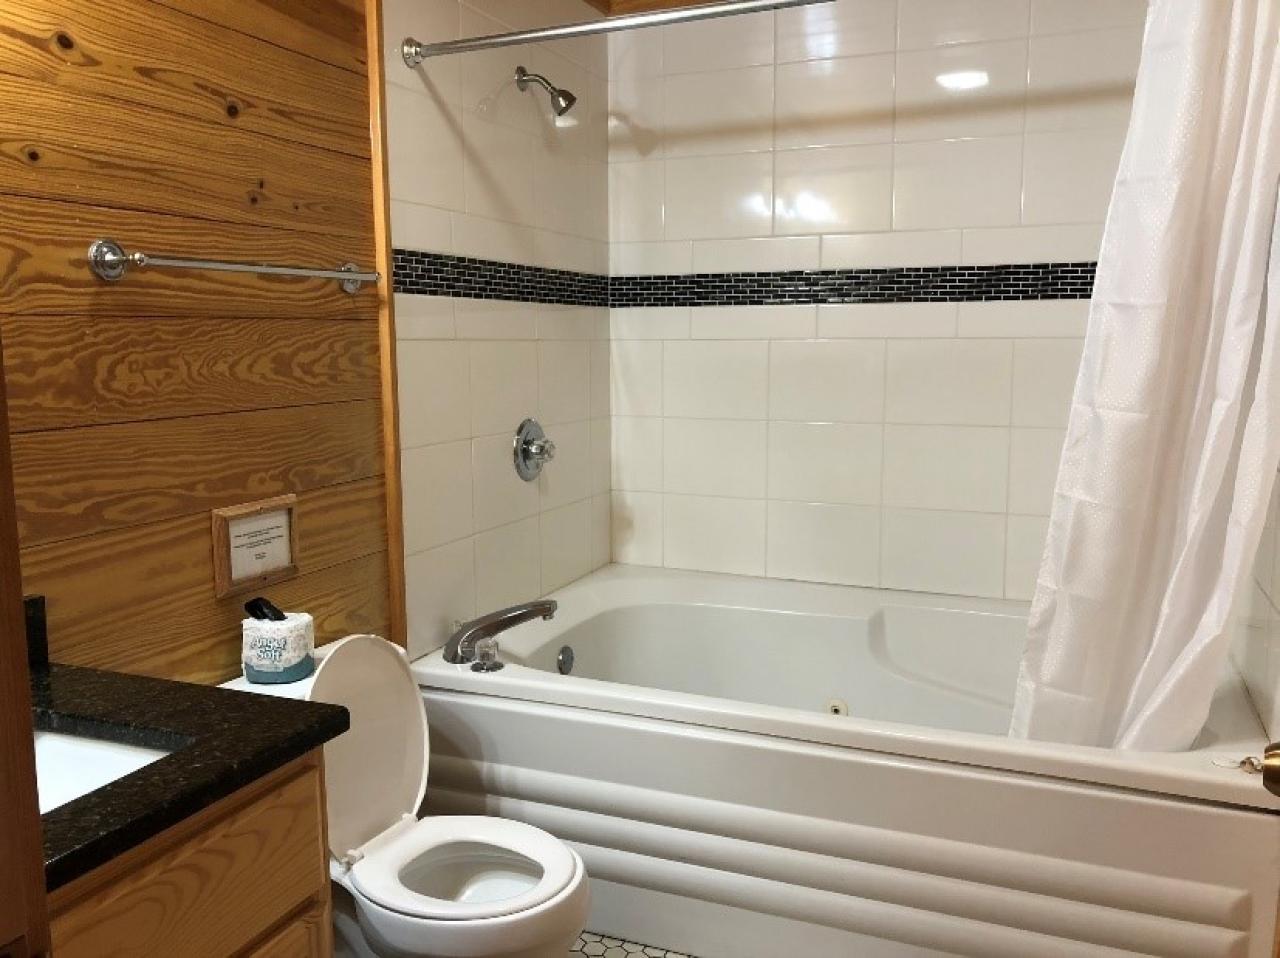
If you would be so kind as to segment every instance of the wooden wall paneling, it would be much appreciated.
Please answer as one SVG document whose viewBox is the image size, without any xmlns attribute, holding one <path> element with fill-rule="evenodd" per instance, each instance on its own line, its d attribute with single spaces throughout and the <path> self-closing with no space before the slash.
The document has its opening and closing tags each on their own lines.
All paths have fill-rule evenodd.
<svg viewBox="0 0 1280 958">
<path fill-rule="evenodd" d="M 95 238 L 112 237 L 128 250 L 197 258 L 307 266 L 338 265 L 350 261 L 369 268 L 373 255 L 372 238 L 270 229 L 78 204 L 18 198 L 0 195 L 0 314 L 31 314 L 80 315 L 87 323 L 97 316 L 300 316 L 329 319 L 377 319 L 378 291 L 369 283 L 354 295 L 344 293 L 334 281 L 274 276 L 161 269 L 137 270 L 113 284 L 96 278 L 87 267 L 87 249 Z"/>
<path fill-rule="evenodd" d="M 375 322 L 337 323 L 292 316 L 268 318 L 177 317 L 165 318 L 104 317 L 92 320 L 72 315 L 0 317 L 5 343 L 5 376 L 8 388 L 11 428 L 14 433 L 298 405 L 373 399 L 380 395 L 379 329 Z"/>
<path fill-rule="evenodd" d="M 178 601 L 166 605 L 152 598 L 151 604 L 161 609 L 155 615 L 130 619 L 122 597 L 113 603 L 109 596 L 99 596 L 98 604 L 109 612 L 101 626 L 87 620 L 89 605 L 66 592 L 50 593 L 50 656 L 62 663 L 203 683 L 220 683 L 240 673 L 243 596 L 214 601 L 210 584 L 208 598 L 191 604 Z M 348 560 L 277 584 L 267 590 L 273 602 L 284 610 L 309 612 L 314 618 L 318 646 L 354 633 L 389 634 L 390 622 L 387 587 L 387 553 L 383 551 Z M 72 608 L 77 621 L 62 623 L 61 608 Z M 38 568 L 30 575 L 33 581 L 56 581 L 44 578 Z"/>
<path fill-rule="evenodd" d="M 42 954 L 49 947 L 44 905 L 44 878 L 32 732 L 32 714 L 17 532 L 11 483 L 11 465 L 2 379 L 0 375 L 0 949 L 12 944 L 16 954 Z"/>
<path fill-rule="evenodd" d="M 381 414 L 376 401 L 319 405 L 20 434 L 13 437 L 15 490 L 20 539 L 27 546 L 197 513 L 220 507 L 382 474 Z"/>
<path fill-rule="evenodd" d="M 347 71 L 146 0 L 116 0 L 112 4 L 68 3 L 64 0 L 25 0 L 0 7 L 0 71 L 104 100 L 120 100 L 205 121 L 223 130 L 245 130 L 367 158 L 370 149 L 367 106 L 363 92 Z"/>
<path fill-rule="evenodd" d="M 148 627 L 159 639 L 172 634 L 175 621 L 185 622 L 212 614 L 210 610 L 225 604 L 238 613 L 242 599 L 215 600 L 213 590 L 213 559 L 207 535 L 208 515 L 203 513 L 30 548 L 23 554 L 23 587 L 27 592 L 47 595 L 51 639 L 59 653 L 96 643 L 104 633 L 125 635 Z M 381 477 L 325 487 L 300 494 L 296 511 L 299 537 L 297 564 L 303 576 L 386 550 Z"/>
<path fill-rule="evenodd" d="M 15 76 L 0 74 L 0 102 L 25 104 L 22 111 L 0 111 L 0 139 L 9 147 L 0 151 L 0 192 L 212 220 L 360 237 L 371 235 L 371 189 L 369 161 L 130 103 L 81 94 Z M 103 123 L 84 122 L 96 113 L 103 114 Z"/>
<path fill-rule="evenodd" d="M 367 47 L 363 0 L 155 0 L 164 5 L 276 44 L 285 48 L 363 75 L 366 70 Z"/>
<path fill-rule="evenodd" d="M 383 32 L 381 0 L 366 0 L 366 18 L 369 47 L 369 95 L 374 193 L 374 235 L 381 278 L 379 285 L 380 307 L 379 318 L 383 420 L 382 433 L 385 463 L 390 602 L 392 626 L 390 639 L 403 647 L 407 644 L 406 588 L 404 564 L 402 492 L 400 477 L 400 446 L 398 424 L 398 388 L 397 339 L 394 310 L 393 277 L 393 248 L 391 232 L 386 109 L 384 97 L 385 64 L 383 59 L 381 39 Z"/>
</svg>

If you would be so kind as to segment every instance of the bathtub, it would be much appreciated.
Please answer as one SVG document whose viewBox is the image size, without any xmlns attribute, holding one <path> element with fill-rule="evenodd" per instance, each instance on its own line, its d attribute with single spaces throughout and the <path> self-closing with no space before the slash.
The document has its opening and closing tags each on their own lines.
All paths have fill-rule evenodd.
<svg viewBox="0 0 1280 958">
<path fill-rule="evenodd" d="M 1138 753 L 1010 740 L 1005 736 L 1025 624 L 1026 605 L 611 565 L 559 591 L 557 618 L 520 627 L 502 636 L 502 671 L 478 674 L 432 653 L 413 662 L 431 722 L 430 813 L 498 814 L 541 826 L 574 845 L 593 876 L 592 929 L 710 958 L 774 958 L 792 953 L 843 958 L 945 954 L 999 956 L 1152 954 L 1198 958 L 1272 955 L 1280 890 L 1280 804 L 1239 761 L 1261 754 L 1265 734 L 1237 675 L 1225 673 L 1208 723 L 1195 748 L 1183 753 Z M 573 650 L 573 671 L 563 676 L 556 666 L 565 646 Z"/>
</svg>

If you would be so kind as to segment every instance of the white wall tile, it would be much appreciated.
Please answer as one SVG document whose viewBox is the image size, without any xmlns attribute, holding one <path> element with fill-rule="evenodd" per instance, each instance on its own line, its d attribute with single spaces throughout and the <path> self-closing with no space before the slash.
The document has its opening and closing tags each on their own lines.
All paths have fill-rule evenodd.
<svg viewBox="0 0 1280 958">
<path fill-rule="evenodd" d="M 674 495 L 664 495 L 663 500 L 664 526 L 664 564 L 669 567 L 749 575 L 763 575 L 765 571 L 766 527 L 766 503 L 762 500 L 727 499 Z"/>
<path fill-rule="evenodd" d="M 774 499 L 849 504 L 875 504 L 880 501 L 882 462 L 882 426 L 875 424 L 802 423 L 772 422 L 768 428 L 768 497 Z"/>
<path fill-rule="evenodd" d="M 472 434 L 478 436 L 514 432 L 522 421 L 535 413 L 538 407 L 538 354 L 536 344 L 527 342 L 496 342 L 473 342 L 470 347 L 471 367 L 471 380 L 476 386 L 472 391 Z"/>
<path fill-rule="evenodd" d="M 611 536 L 611 498 L 609 492 L 594 496 L 590 501 L 590 564 L 593 569 L 609 564 L 611 560 L 612 541 Z"/>
<path fill-rule="evenodd" d="M 405 559 L 406 605 L 408 635 L 407 650 L 410 658 L 416 658 L 442 646 L 456 628 L 456 624 L 474 618 L 477 613 L 473 539 L 468 538 L 411 555 Z"/>
<path fill-rule="evenodd" d="M 611 344 L 610 382 L 613 414 L 624 416 L 660 416 L 663 412 L 663 344 L 659 342 L 644 342 L 621 340 Z"/>
<path fill-rule="evenodd" d="M 663 489 L 667 492 L 693 495 L 750 498 L 763 498 L 765 494 L 764 470 L 754 467 L 766 443 L 766 423 L 759 421 L 684 419 L 665 420 L 663 435 Z"/>
<path fill-rule="evenodd" d="M 898 46 L 903 50 L 942 45 L 1014 38 L 1027 35 L 1029 16 L 1028 0 L 899 0 Z"/>
<path fill-rule="evenodd" d="M 475 537 L 476 605 L 481 614 L 531 600 L 543 594 L 541 586 L 541 549 L 538 517 L 531 518 L 483 532 Z"/>
<path fill-rule="evenodd" d="M 1033 34 L 1063 33 L 1129 25 L 1141 26 L 1145 20 L 1148 0 L 1031 0 L 1031 30 Z"/>
<path fill-rule="evenodd" d="M 1100 223 L 1028 227 L 1014 227 L 983 229 L 967 229 L 963 231 L 963 264 L 989 265 L 1025 262 L 1079 262 L 1097 260 L 1101 247 L 1102 227 Z"/>
<path fill-rule="evenodd" d="M 606 340 L 598 340 L 590 344 L 590 367 L 589 371 L 590 385 L 590 413 L 593 418 L 607 417 L 611 412 L 610 368 L 611 364 L 610 343 Z"/>
<path fill-rule="evenodd" d="M 749 15 L 739 15 L 718 20 L 691 22 L 662 28 L 664 67 L 667 74 L 721 70 L 772 63 L 774 52 L 774 16 L 772 11 Z"/>
<path fill-rule="evenodd" d="M 1034 598 L 1036 581 L 1043 552 L 1048 528 L 1048 519 L 1039 517 L 1010 516 L 1008 520 L 1005 583 L 1005 597 L 1012 599 L 1030 600 Z"/>
<path fill-rule="evenodd" d="M 769 398 L 769 415 L 770 419 L 816 422 L 879 422 L 883 419 L 885 344 L 875 340 L 817 340 L 770 343 Z"/>
<path fill-rule="evenodd" d="M 661 493 L 614 491 L 611 497 L 612 553 L 613 561 L 624 564 L 660 567 L 663 563 L 663 497 Z"/>
<path fill-rule="evenodd" d="M 816 332 L 816 307 L 811 305 L 784 305 L 780 306 L 722 306 L 694 308 L 691 313 L 691 337 L 695 339 L 796 339 L 812 337 Z"/>
<path fill-rule="evenodd" d="M 792 234 L 889 229 L 892 223 L 893 165 L 894 149 L 887 144 L 778 151 L 774 157 L 774 231 L 779 234 Z"/>
<path fill-rule="evenodd" d="M 764 419 L 767 414 L 767 396 L 768 346 L 767 342 L 691 341 L 670 341 L 663 344 L 663 412 L 668 416 L 710 418 Z"/>
<path fill-rule="evenodd" d="M 892 139 L 894 115 L 894 55 L 885 54 L 838 59 L 814 59 L 778 65 L 776 75 L 775 142 L 778 149 L 808 147 L 885 143 Z"/>
<path fill-rule="evenodd" d="M 885 232 L 843 235 L 839 234 L 825 235 L 822 240 L 821 268 L 826 269 L 851 268 L 882 268 L 949 265 L 961 263 L 961 230 L 937 230 L 912 232 Z"/>
<path fill-rule="evenodd" d="M 463 112 L 462 127 L 466 145 L 464 156 L 464 208 L 467 213 L 508 223 L 535 225 L 535 178 L 534 158 L 536 141 L 533 134 L 498 122 L 490 122 L 470 112 Z"/>
<path fill-rule="evenodd" d="M 1025 39 L 982 43 L 971 43 L 898 53 L 894 137 L 898 141 L 939 140 L 952 137 L 988 137 L 1022 133 L 1027 92 L 1027 44 Z"/>
<path fill-rule="evenodd" d="M 612 485 L 612 422 L 609 417 L 591 419 L 590 424 L 590 479 L 589 492 L 593 497 L 609 493 Z"/>
<path fill-rule="evenodd" d="M 587 419 L 590 413 L 590 344 L 586 342 L 560 341 L 538 343 L 539 393 L 538 416 L 544 425 Z"/>
<path fill-rule="evenodd" d="M 539 490 L 540 507 L 543 511 L 556 508 L 589 497 L 592 492 L 591 482 L 592 472 L 590 424 L 587 420 L 570 423 L 562 423 L 549 428 L 548 434 L 556 444 L 556 455 L 554 460 L 546 464 L 535 484 Z M 511 462 L 508 442 L 508 467 Z M 517 476 L 511 467 L 512 476 Z"/>
<path fill-rule="evenodd" d="M 894 51 L 896 43 L 897 0 L 838 0 L 830 3 L 821 3 L 776 12 L 776 60 L 779 64 L 791 61 L 851 56 Z"/>
<path fill-rule="evenodd" d="M 1142 39 L 1142 27 L 1135 25 L 1128 27 L 1032 38 L 1030 42 L 1027 129 L 1031 131 L 1063 130 L 1128 124 Z"/>
<path fill-rule="evenodd" d="M 951 337 L 956 335 L 957 323 L 957 304 L 947 302 L 929 303 L 848 304 L 820 305 L 818 311 L 818 334 L 823 337 L 842 338 L 872 338 L 891 339 L 896 338 Z"/>
<path fill-rule="evenodd" d="M 581 501 L 542 513 L 540 520 L 542 560 L 542 587 L 545 592 L 551 592 L 587 574 L 591 569 L 591 507 L 589 501 Z"/>
<path fill-rule="evenodd" d="M 1013 424 L 1019 426 L 1066 427 L 1082 351 L 1082 341 L 1076 339 L 1052 340 L 1020 340 L 1015 343 L 1013 389 Z"/>
<path fill-rule="evenodd" d="M 447 210 L 400 200 L 392 200 L 390 206 L 392 234 L 397 246 L 422 251 L 451 252 L 453 247 L 451 218 Z"/>
<path fill-rule="evenodd" d="M 739 153 L 771 149 L 773 145 L 774 70 L 770 65 L 740 69 L 675 75 L 663 79 L 664 143 L 666 157 L 674 157 Z"/>
<path fill-rule="evenodd" d="M 453 298 L 404 294 L 396 293 L 394 299 L 396 334 L 398 341 L 453 338 L 455 334 L 454 302 Z"/>
<path fill-rule="evenodd" d="M 888 588 L 976 596 L 1001 597 L 1004 591 L 1005 569 L 1005 516 L 974 513 L 886 509 L 882 514 L 881 586 Z"/>
<path fill-rule="evenodd" d="M 657 340 L 690 338 L 690 307 L 629 307 L 610 309 L 610 333 L 613 340 Z"/>
<path fill-rule="evenodd" d="M 1002 340 L 899 340 L 888 343 L 886 386 L 886 418 L 888 422 L 905 423 L 968 425 L 1008 425 L 1010 415 L 1013 347 L 1011 342 Z"/>
<path fill-rule="evenodd" d="M 1020 135 L 972 139 L 960 139 L 898 144 L 894 151 L 894 202 L 893 229 L 904 230 L 1017 225 L 1020 221 L 1021 175 L 1023 139 Z"/>
<path fill-rule="evenodd" d="M 964 302 L 959 304 L 959 318 L 958 333 L 961 337 L 987 338 L 1044 337 L 1054 338 L 1071 337 L 1083 337 L 1086 330 L 1090 304 L 1089 300 L 1027 300 L 1019 301 Z"/>
<path fill-rule="evenodd" d="M 406 553 L 416 552 L 470 535 L 472 531 L 472 476 L 468 442 L 463 441 L 401 450 L 401 470 L 403 486 L 403 509 L 404 545 Z"/>
<path fill-rule="evenodd" d="M 773 157 L 769 152 L 728 156 L 679 158 L 666 161 L 666 239 L 701 239 L 762 236 L 771 235 L 773 212 Z"/>
<path fill-rule="evenodd" d="M 876 586 L 879 579 L 879 510 L 867 507 L 774 501 L 768 504 L 768 533 L 767 574 L 772 577 L 862 586 Z"/>
<path fill-rule="evenodd" d="M 439 104 L 430 97 L 392 84 L 386 91 L 388 122 L 388 166 L 392 199 L 450 209 L 462 193 L 464 176 L 462 121 L 455 107 Z"/>
<path fill-rule="evenodd" d="M 1009 470 L 1009 429 L 993 427 L 918 426 L 886 425 L 884 436 L 884 463 L 883 499 L 886 506 L 976 512 L 1005 512 L 1007 504 L 1007 481 Z"/>
<path fill-rule="evenodd" d="M 610 164 L 609 211 L 610 239 L 616 242 L 629 242 L 663 240 L 665 212 L 665 165 L 660 159 Z"/>
<path fill-rule="evenodd" d="M 607 338 L 608 320 L 608 311 L 604 308 L 547 304 L 539 304 L 535 312 L 537 338 L 541 340 L 569 340 L 580 341 Z"/>
<path fill-rule="evenodd" d="M 475 527 L 478 532 L 535 515 L 539 508 L 538 484 L 523 482 L 515 472 L 512 462 L 510 435 L 500 435 L 473 440 L 471 444 Z"/>
<path fill-rule="evenodd" d="M 1063 429 L 1015 428 L 1011 432 L 1009 491 L 1009 512 L 1013 514 L 1032 515 L 1049 515 L 1065 434 Z"/>
<path fill-rule="evenodd" d="M 1023 220 L 1025 224 L 1100 222 L 1105 218 L 1124 140 L 1125 127 L 1027 134 L 1025 146 Z"/>
<path fill-rule="evenodd" d="M 664 420 L 660 417 L 615 417 L 612 421 L 612 489 L 627 491 L 659 491 L 663 489 Z"/>
<path fill-rule="evenodd" d="M 399 429 L 401 447 L 406 448 L 440 442 L 470 438 L 470 392 L 469 347 L 467 343 L 445 340 L 402 341 L 397 346 Z"/>
<path fill-rule="evenodd" d="M 628 275 L 670 275 L 690 272 L 692 268 L 692 244 L 688 241 L 653 241 L 649 242 L 614 242 L 610 244 L 610 274 L 615 276 Z"/>
<path fill-rule="evenodd" d="M 720 272 L 818 269 L 820 264 L 820 238 L 815 236 L 795 236 L 791 237 L 765 237 L 736 240 L 701 240 L 692 243 L 692 264 L 676 272 Z M 654 274 L 667 272 L 663 270 L 653 270 Z"/>
<path fill-rule="evenodd" d="M 457 334 L 460 339 L 526 340 L 536 338 L 536 308 L 534 304 L 522 302 L 457 298 L 455 304 Z"/>
</svg>

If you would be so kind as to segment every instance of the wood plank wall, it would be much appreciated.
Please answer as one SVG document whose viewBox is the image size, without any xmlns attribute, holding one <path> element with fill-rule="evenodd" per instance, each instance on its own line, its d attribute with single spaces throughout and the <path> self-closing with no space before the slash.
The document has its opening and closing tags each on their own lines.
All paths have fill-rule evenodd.
<svg viewBox="0 0 1280 958">
<path fill-rule="evenodd" d="M 0 236 L 0 333 L 3 337 L 24 589 L 48 596 L 52 657 L 57 661 L 206 682 L 223 680 L 238 670 L 242 598 L 214 599 L 209 510 L 288 492 L 299 494 L 300 576 L 268 590 L 278 605 L 314 614 L 320 642 L 363 630 L 399 638 L 399 613 L 390 597 L 384 435 L 394 430 L 394 409 L 384 410 L 383 349 L 390 321 L 387 283 L 348 296 L 333 282 L 219 273 L 136 271 L 116 285 L 97 280 L 86 268 L 86 246 L 97 237 L 112 237 L 126 248 L 189 257 L 335 267 L 349 261 L 374 270 L 388 262 L 380 171 L 379 91 L 373 90 L 363 0 L 0 0 Z"/>
</svg>

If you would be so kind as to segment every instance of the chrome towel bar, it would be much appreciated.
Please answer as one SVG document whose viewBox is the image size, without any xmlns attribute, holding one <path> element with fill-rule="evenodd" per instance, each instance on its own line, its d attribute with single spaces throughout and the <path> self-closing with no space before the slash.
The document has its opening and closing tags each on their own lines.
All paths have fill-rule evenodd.
<svg viewBox="0 0 1280 958">
<path fill-rule="evenodd" d="M 128 254 L 115 240 L 99 239 L 91 244 L 88 251 L 88 263 L 93 273 L 101 279 L 114 282 L 123 278 L 130 268 L 168 268 L 305 277 L 338 281 L 345 292 L 355 294 L 364 283 L 376 282 L 381 278 L 379 272 L 360 272 L 355 264 L 349 263 L 335 269 L 326 269 L 237 263 L 159 256 L 136 251 Z"/>
</svg>

